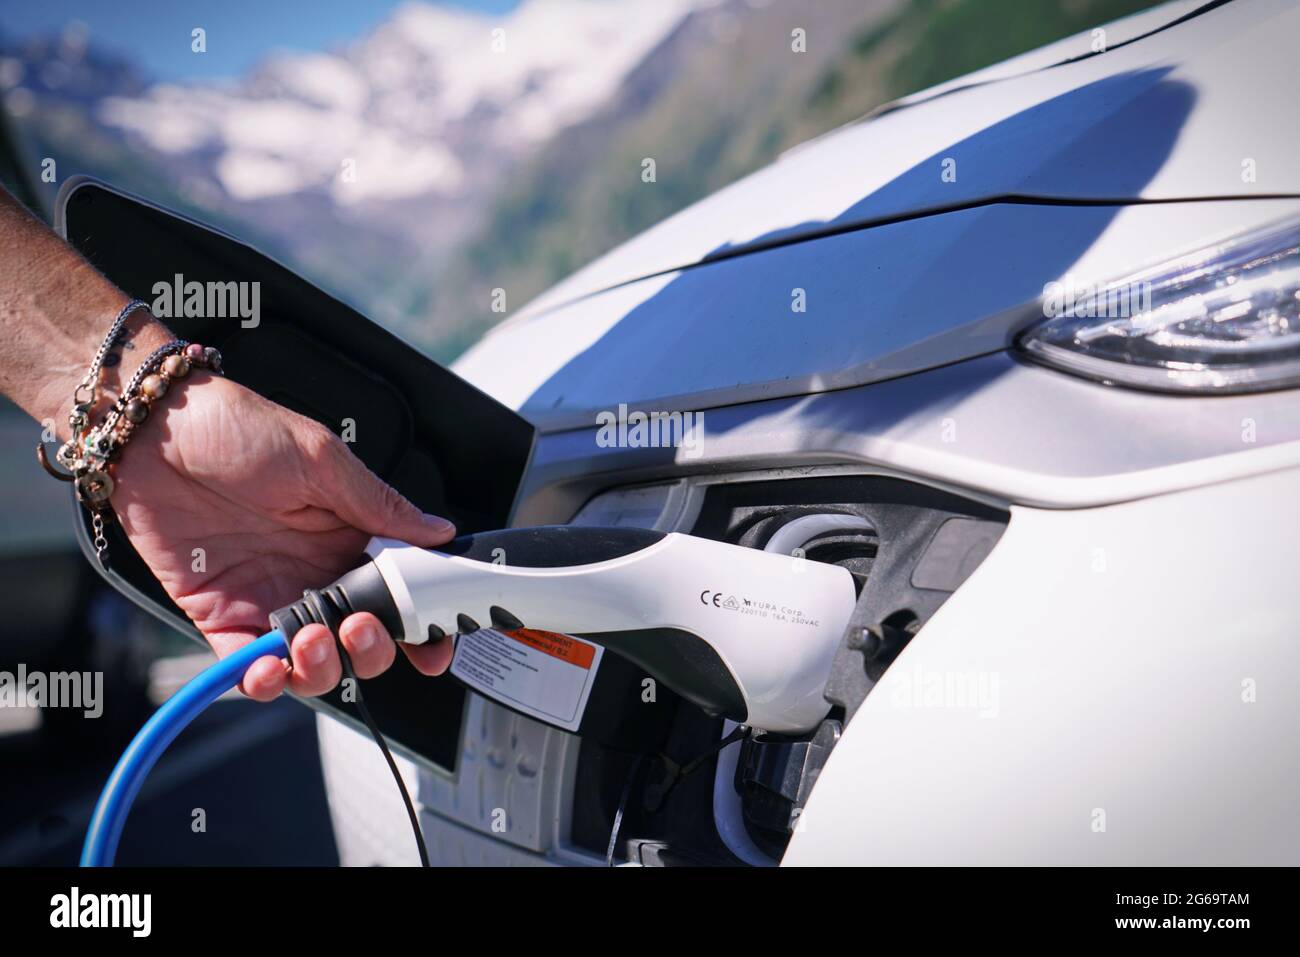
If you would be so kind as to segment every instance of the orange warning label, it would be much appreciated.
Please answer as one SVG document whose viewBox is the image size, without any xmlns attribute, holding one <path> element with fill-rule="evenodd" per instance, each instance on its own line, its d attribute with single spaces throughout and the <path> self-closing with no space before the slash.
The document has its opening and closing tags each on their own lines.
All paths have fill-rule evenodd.
<svg viewBox="0 0 1300 957">
<path fill-rule="evenodd" d="M 501 632 L 511 638 L 546 654 L 584 669 L 590 669 L 594 660 L 595 646 L 561 634 L 526 628 Z"/>
</svg>

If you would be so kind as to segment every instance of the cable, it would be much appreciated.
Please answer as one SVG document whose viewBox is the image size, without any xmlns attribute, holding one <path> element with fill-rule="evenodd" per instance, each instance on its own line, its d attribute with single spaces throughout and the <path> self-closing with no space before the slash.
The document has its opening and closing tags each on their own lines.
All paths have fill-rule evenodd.
<svg viewBox="0 0 1300 957">
<path fill-rule="evenodd" d="M 266 655 L 289 659 L 289 647 L 283 632 L 276 628 L 204 670 L 166 701 L 139 731 L 118 762 L 102 792 L 90 822 L 80 861 L 82 867 L 111 867 L 130 808 L 149 772 L 170 743 L 205 709 L 227 691 L 238 685 L 253 662 Z M 334 638 L 346 678 L 352 682 L 357 710 L 381 751 L 399 789 L 415 837 L 422 867 L 431 866 L 417 813 L 403 778 L 376 722 L 365 703 L 360 683 L 337 630 L 343 617 L 325 593 L 310 589 L 303 597 Z"/>
<path fill-rule="evenodd" d="M 80 861 L 82 867 L 112 867 L 120 837 L 132 804 L 146 777 L 166 748 L 197 716 L 224 693 L 238 685 L 253 662 L 265 655 L 287 658 L 290 651 L 283 634 L 278 630 L 269 632 L 207 668 L 168 699 L 140 730 L 120 758 L 102 792 L 91 819 Z"/>
<path fill-rule="evenodd" d="M 365 704 L 359 682 L 344 647 L 339 642 L 339 654 L 347 678 L 351 679 L 356 690 L 356 707 L 376 743 L 379 747 L 386 761 L 400 792 L 416 842 L 422 867 L 429 868 L 431 865 L 418 817 L 408 790 L 394 759 L 378 725 Z"/>
<path fill-rule="evenodd" d="M 643 756 L 637 754 L 623 788 L 613 821 L 610 838 L 607 847 L 605 861 L 606 867 L 612 867 L 619 836 L 628 798 L 635 778 L 642 766 Z"/>
<path fill-rule="evenodd" d="M 422 868 L 431 866 L 417 813 L 405 783 L 380 729 L 365 703 L 360 684 L 339 635 L 339 626 L 343 616 L 326 593 L 313 589 L 304 592 L 304 597 L 318 618 L 334 638 L 346 678 L 350 679 L 355 690 L 355 705 L 366 726 L 382 753 L 400 792 L 416 842 Z"/>
<path fill-rule="evenodd" d="M 665 754 L 657 755 L 667 771 L 667 779 L 646 790 L 644 798 L 647 810 L 657 811 L 678 782 L 703 766 L 705 762 L 731 744 L 744 739 L 751 731 L 746 725 L 737 725 L 717 743 L 684 765 L 679 765 Z M 612 867 L 628 799 L 635 779 L 642 767 L 644 755 L 637 755 L 626 778 L 617 807 L 606 852 L 605 861 L 607 867 Z"/>
<path fill-rule="evenodd" d="M 714 780 L 712 805 L 714 824 L 720 839 L 732 854 L 746 865 L 757 867 L 772 867 L 779 863 L 755 844 L 749 833 L 745 821 L 742 798 L 735 785 L 735 780 L 741 749 L 725 747 L 719 750 Z M 724 741 L 737 725 L 729 720 L 724 720 Z"/>
<path fill-rule="evenodd" d="M 742 740 L 749 735 L 750 729 L 745 725 L 736 725 L 728 733 L 702 753 L 685 764 L 679 764 L 666 754 L 662 753 L 658 755 L 666 773 L 664 778 L 646 791 L 645 800 L 647 810 L 656 811 L 660 808 L 678 782 L 693 773 L 701 767 L 711 758 L 733 743 Z"/>
</svg>

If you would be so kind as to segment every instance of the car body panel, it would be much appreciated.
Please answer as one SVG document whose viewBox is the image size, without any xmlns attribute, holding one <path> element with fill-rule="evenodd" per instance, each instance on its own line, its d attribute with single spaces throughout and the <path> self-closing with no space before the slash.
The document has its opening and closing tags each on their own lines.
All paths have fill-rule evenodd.
<svg viewBox="0 0 1300 957">
<path fill-rule="evenodd" d="M 1294 391 L 1219 397 L 1186 397 L 1117 389 L 1020 362 L 1003 352 L 880 383 L 804 397 L 784 398 L 702 411 L 695 451 L 688 455 L 683 449 L 602 445 L 598 428 L 581 429 L 540 435 L 516 502 L 513 522 L 524 525 L 564 521 L 597 491 L 616 485 L 702 474 L 774 468 L 804 469 L 824 465 L 884 469 L 995 503 L 1017 503 L 1049 508 L 1079 508 L 1120 502 L 1300 465 L 1300 401 Z"/>
<path fill-rule="evenodd" d="M 1291 470 L 1105 508 L 1065 512 L 1017 508 L 994 551 L 897 659 L 849 724 L 820 777 L 783 862 L 788 864 L 949 865 L 1294 865 L 1300 857 L 1300 830 L 1292 825 L 1300 768 L 1293 730 L 1300 721 L 1300 645 L 1294 640 L 1300 605 L 1293 574 L 1300 556 L 1295 499 L 1300 470 Z"/>
</svg>

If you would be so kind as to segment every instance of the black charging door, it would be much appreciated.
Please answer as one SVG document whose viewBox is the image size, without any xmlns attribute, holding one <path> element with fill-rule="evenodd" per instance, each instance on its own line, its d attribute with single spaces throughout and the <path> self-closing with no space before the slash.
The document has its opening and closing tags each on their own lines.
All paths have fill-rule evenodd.
<svg viewBox="0 0 1300 957">
<path fill-rule="evenodd" d="M 67 182 L 56 207 L 56 229 L 127 294 L 153 303 L 158 283 L 259 283 L 259 313 L 256 326 L 239 317 L 187 317 L 167 320 L 177 335 L 221 349 L 226 376 L 351 438 L 351 449 L 374 471 L 424 510 L 451 518 L 462 533 L 505 527 L 534 442 L 534 428 L 524 419 L 351 308 L 239 240 L 85 177 Z M 367 703 L 394 746 L 416 759 L 449 770 L 455 766 L 465 693 L 457 681 L 423 678 L 400 656 L 390 672 L 367 683 Z M 202 637 L 167 596 L 116 526 L 109 526 L 111 567 L 101 571 L 112 585 L 136 603 L 202 643 Z M 335 693 L 306 703 L 361 726 L 353 708 Z M 86 513 L 71 500 L 82 550 L 96 566 Z"/>
</svg>

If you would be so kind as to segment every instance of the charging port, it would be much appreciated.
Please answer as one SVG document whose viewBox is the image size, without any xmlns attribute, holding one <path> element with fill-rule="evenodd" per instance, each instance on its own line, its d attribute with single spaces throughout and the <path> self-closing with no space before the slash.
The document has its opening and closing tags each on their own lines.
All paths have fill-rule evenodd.
<svg viewBox="0 0 1300 957">
<path fill-rule="evenodd" d="M 833 664 L 825 693 L 830 712 L 817 728 L 804 735 L 780 735 L 759 731 L 712 754 L 732 728 L 685 701 L 673 701 L 665 714 L 667 734 L 659 754 L 640 761 L 596 742 L 583 739 L 575 783 L 571 834 L 576 845 L 606 854 L 613 822 L 622 805 L 622 826 L 614 856 L 653 865 L 681 863 L 774 863 L 780 860 L 828 758 L 866 696 L 927 621 L 994 546 L 1008 519 L 1007 513 L 938 490 L 893 478 L 840 475 L 709 485 L 689 530 L 694 535 L 845 567 L 853 576 L 859 599 Z M 697 768 L 665 788 L 665 768 Z M 636 711 L 628 719 L 644 720 Z"/>
</svg>

